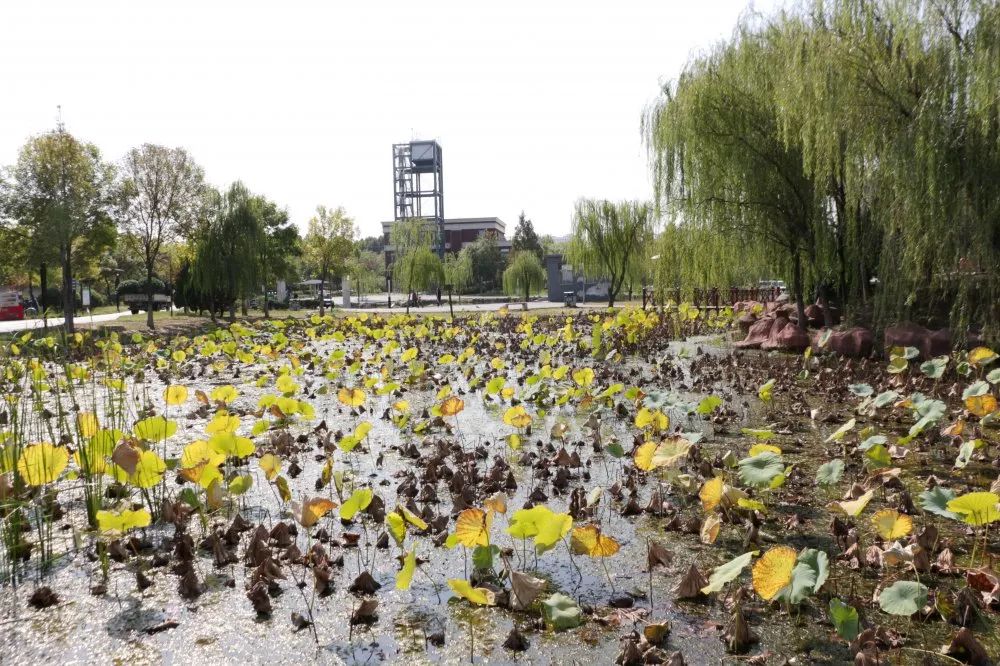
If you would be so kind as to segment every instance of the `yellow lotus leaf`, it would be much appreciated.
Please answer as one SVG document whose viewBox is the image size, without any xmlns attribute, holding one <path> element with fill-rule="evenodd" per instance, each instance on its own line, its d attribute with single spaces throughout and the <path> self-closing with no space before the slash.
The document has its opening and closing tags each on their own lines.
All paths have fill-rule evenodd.
<svg viewBox="0 0 1000 666">
<path fill-rule="evenodd" d="M 658 410 L 651 410 L 643 406 L 638 412 L 635 419 L 635 426 L 641 429 L 650 428 L 656 432 L 665 431 L 669 426 L 670 422 L 667 415 Z"/>
<path fill-rule="evenodd" d="M 497 492 L 485 500 L 484 505 L 488 510 L 501 514 L 505 514 L 507 510 L 507 496 L 502 492 Z"/>
<path fill-rule="evenodd" d="M 228 490 L 230 494 L 236 496 L 244 494 L 250 490 L 253 484 L 253 476 L 249 474 L 242 474 L 236 476 L 231 479 L 228 485 Z"/>
<path fill-rule="evenodd" d="M 102 475 L 107 471 L 108 466 L 107 457 L 111 455 L 112 449 L 106 446 L 98 440 L 96 444 L 93 438 L 92 440 L 77 450 L 74 454 L 74 460 L 83 475 L 87 476 Z"/>
<path fill-rule="evenodd" d="M 590 368 L 583 368 L 573 372 L 573 378 L 575 383 L 582 387 L 588 387 L 594 382 L 594 371 Z"/>
<path fill-rule="evenodd" d="M 231 385 L 225 385 L 214 388 L 210 396 L 212 401 L 229 404 L 239 396 L 237 389 Z"/>
<path fill-rule="evenodd" d="M 402 568 L 396 577 L 396 589 L 401 590 L 408 590 L 411 585 L 416 566 L 415 546 L 404 556 Z"/>
<path fill-rule="evenodd" d="M 754 590 L 765 600 L 771 600 L 790 584 L 798 553 L 792 548 L 785 546 L 777 546 L 767 551 L 754 565 L 752 569 L 752 580 Z"/>
<path fill-rule="evenodd" d="M 341 388 L 338 392 L 338 400 L 347 407 L 357 407 L 365 403 L 366 395 L 363 390 L 356 388 Z"/>
<path fill-rule="evenodd" d="M 165 462 L 153 451 L 139 451 L 139 457 L 133 473 L 129 474 L 117 465 L 110 466 L 109 471 L 114 478 L 121 483 L 128 483 L 138 488 L 146 489 L 157 485 L 161 480 L 166 468 Z"/>
<path fill-rule="evenodd" d="M 250 455 L 257 449 L 249 438 L 237 436 L 231 432 L 220 432 L 213 435 L 208 442 L 209 446 L 217 452 L 230 456 L 240 458 L 244 458 Z"/>
<path fill-rule="evenodd" d="M 998 405 L 997 400 L 991 393 L 977 396 L 971 396 L 965 400 L 966 409 L 976 416 L 981 418 L 997 410 Z"/>
<path fill-rule="evenodd" d="M 99 431 L 99 424 L 96 415 L 92 412 L 80 412 L 77 416 L 77 422 L 81 435 L 85 438 L 93 437 Z"/>
<path fill-rule="evenodd" d="M 873 491 L 869 490 L 855 500 L 833 502 L 830 508 L 838 509 L 845 514 L 852 517 L 857 517 L 866 507 L 874 495 Z"/>
<path fill-rule="evenodd" d="M 457 542 L 466 547 L 489 546 L 489 534 L 492 523 L 492 512 L 487 512 L 477 508 L 470 508 L 462 511 L 458 515 L 454 534 Z"/>
<path fill-rule="evenodd" d="M 398 545 L 402 546 L 406 531 L 406 521 L 398 512 L 392 512 L 386 515 L 385 523 L 390 534 Z"/>
<path fill-rule="evenodd" d="M 293 394 L 299 391 L 299 385 L 287 374 L 281 374 L 276 381 L 276 387 L 279 392 L 286 395 Z"/>
<path fill-rule="evenodd" d="M 188 394 L 188 390 L 186 386 L 180 385 L 170 385 L 165 389 L 164 394 L 165 401 L 167 405 L 174 406 L 182 404 L 187 400 Z"/>
<path fill-rule="evenodd" d="M 980 346 L 975 348 L 968 353 L 968 362 L 973 365 L 980 366 L 986 365 L 996 360 L 997 354 L 990 349 L 989 348 Z"/>
<path fill-rule="evenodd" d="M 634 461 L 637 467 L 645 471 L 650 471 L 658 468 L 671 466 L 688 454 L 691 444 L 687 439 L 678 436 L 665 439 L 659 443 L 647 442 L 639 446 L 634 453 Z"/>
<path fill-rule="evenodd" d="M 479 605 L 492 606 L 496 604 L 494 592 L 485 588 L 474 588 L 469 581 L 462 579 L 448 579 L 448 586 L 458 595 L 471 602 Z"/>
<path fill-rule="evenodd" d="M 722 522 L 721 517 L 717 514 L 713 513 L 706 516 L 702 524 L 700 531 L 700 538 L 701 542 L 709 545 L 714 543 L 717 538 L 720 531 Z"/>
<path fill-rule="evenodd" d="M 313 526 L 325 515 L 330 511 L 338 506 L 336 503 L 326 498 L 318 497 L 305 500 L 301 505 L 296 502 L 292 502 L 292 509 L 295 520 L 304 527 L 308 528 Z"/>
<path fill-rule="evenodd" d="M 872 518 L 872 522 L 876 530 L 881 537 L 886 540 L 891 540 L 900 538 L 909 534 L 912 530 L 912 519 L 908 516 L 892 509 L 883 509 L 875 514 Z"/>
<path fill-rule="evenodd" d="M 392 404 L 393 409 L 401 413 L 406 413 L 409 409 L 409 402 L 405 400 L 398 400 Z"/>
<path fill-rule="evenodd" d="M 177 431 L 177 422 L 165 419 L 163 416 L 153 416 L 141 420 L 135 424 L 134 431 L 135 436 L 139 439 L 152 442 L 157 442 L 162 441 L 172 436 Z"/>
<path fill-rule="evenodd" d="M 398 505 L 397 510 L 401 516 L 409 523 L 421 531 L 428 529 L 428 525 L 422 518 L 405 507 L 406 506 Z"/>
<path fill-rule="evenodd" d="M 643 471 L 651 471 L 657 467 L 654 461 L 655 452 L 659 445 L 657 442 L 646 442 L 636 448 L 633 457 L 634 463 L 637 468 Z"/>
<path fill-rule="evenodd" d="M 782 450 L 778 447 L 770 444 L 760 443 L 761 444 L 756 444 L 750 448 L 748 456 L 751 457 L 763 452 L 771 452 L 781 456 Z"/>
<path fill-rule="evenodd" d="M 222 484 L 221 477 L 213 480 L 211 484 L 206 489 L 205 498 L 207 506 L 212 510 L 216 510 L 222 507 L 225 499 L 225 495 Z"/>
<path fill-rule="evenodd" d="M 370 505 L 373 497 L 373 491 L 368 488 L 362 488 L 354 491 L 350 497 L 346 500 L 340 508 L 339 514 L 341 519 L 346 520 L 352 520 L 358 512 L 362 511 Z"/>
<path fill-rule="evenodd" d="M 181 477 L 193 483 L 197 483 L 204 488 L 209 488 L 213 482 L 220 481 L 224 478 L 217 465 L 204 461 L 193 466 L 184 468 L 178 471 Z"/>
<path fill-rule="evenodd" d="M 137 510 L 124 510 L 120 512 L 114 512 L 103 510 L 97 512 L 96 516 L 98 529 L 103 532 L 108 533 L 123 533 L 131 529 L 145 527 L 151 525 L 151 515 L 147 510 L 143 509 Z"/>
<path fill-rule="evenodd" d="M 573 518 L 567 513 L 556 513 L 544 505 L 537 505 L 529 509 L 522 509 L 515 512 L 507 529 L 507 533 L 516 538 L 524 539 L 534 537 L 536 552 L 540 554 L 553 547 L 573 528 Z"/>
<path fill-rule="evenodd" d="M 281 463 L 279 458 L 273 454 L 270 453 L 262 455 L 259 462 L 260 467 L 268 481 L 272 481 L 277 476 L 281 469 Z"/>
<path fill-rule="evenodd" d="M 231 415 L 224 411 L 220 411 L 206 426 L 206 434 L 227 433 L 234 433 L 239 427 L 240 423 L 239 416 Z"/>
<path fill-rule="evenodd" d="M 69 451 L 64 447 L 57 447 L 47 442 L 26 446 L 22 452 L 17 465 L 18 471 L 26 484 L 32 486 L 37 486 L 53 482 L 67 466 L 69 458 Z"/>
<path fill-rule="evenodd" d="M 406 363 L 415 359 L 419 351 L 414 347 L 410 347 L 403 352 L 400 358 L 402 362 Z"/>
<path fill-rule="evenodd" d="M 442 416 L 454 416 L 464 410 L 464 401 L 456 396 L 450 396 L 441 403 L 440 408 Z"/>
<path fill-rule="evenodd" d="M 197 440 L 185 446 L 182 452 L 180 464 L 182 468 L 192 468 L 206 462 L 213 466 L 220 466 L 225 460 L 225 454 L 218 452 L 204 440 Z"/>
<path fill-rule="evenodd" d="M 1000 519 L 1000 511 L 997 506 L 1000 501 L 1000 495 L 992 492 L 973 492 L 962 495 L 951 500 L 947 504 L 948 510 L 962 515 L 965 523 L 976 526 L 986 525 Z"/>
<path fill-rule="evenodd" d="M 361 421 L 355 429 L 353 434 L 359 441 L 364 439 L 370 432 L 373 426 L 371 422 L 367 421 Z"/>
<path fill-rule="evenodd" d="M 506 410 L 502 419 L 506 424 L 519 429 L 527 428 L 533 420 L 522 405 L 517 405 Z"/>
<path fill-rule="evenodd" d="M 724 479 L 720 476 L 714 477 L 704 483 L 699 493 L 703 508 L 706 512 L 711 511 L 717 507 L 721 501 L 723 496 L 724 484 Z"/>
<path fill-rule="evenodd" d="M 620 544 L 614 539 L 603 534 L 597 525 L 586 525 L 572 529 L 571 544 L 572 551 L 576 554 L 583 554 L 593 557 L 607 557 L 616 554 L 620 548 Z"/>
</svg>

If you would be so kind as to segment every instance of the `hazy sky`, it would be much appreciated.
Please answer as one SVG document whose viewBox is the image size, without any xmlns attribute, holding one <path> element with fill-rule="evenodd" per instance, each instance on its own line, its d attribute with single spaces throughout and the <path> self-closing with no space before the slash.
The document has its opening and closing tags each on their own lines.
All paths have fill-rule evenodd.
<svg viewBox="0 0 1000 666">
<path fill-rule="evenodd" d="M 292 218 L 303 227 L 317 204 L 345 206 L 365 235 L 381 232 L 377 223 L 392 216 L 391 144 L 416 138 L 438 139 L 444 150 L 446 216 L 499 216 L 511 232 L 522 208 L 541 233 L 566 234 L 577 197 L 648 198 L 652 192 L 639 127 L 642 110 L 656 97 L 660 82 L 674 78 L 690 54 L 730 35 L 746 0 L 574 1 L 426 2 L 323 2 L 121 1 L 5 1 L 0 11 L 0 164 L 11 164 L 27 136 L 54 128 L 59 104 L 68 131 L 99 146 L 107 159 L 118 160 L 129 147 L 148 142 L 187 148 L 218 187 L 237 179 L 288 208 Z M 757 10 L 769 9 L 772 0 L 756 1 Z"/>
</svg>

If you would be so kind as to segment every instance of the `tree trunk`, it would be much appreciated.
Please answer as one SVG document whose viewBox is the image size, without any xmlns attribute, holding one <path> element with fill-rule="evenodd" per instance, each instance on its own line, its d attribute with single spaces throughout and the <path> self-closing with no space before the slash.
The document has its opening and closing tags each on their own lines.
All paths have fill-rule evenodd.
<svg viewBox="0 0 1000 666">
<path fill-rule="evenodd" d="M 63 304 L 64 324 L 66 332 L 70 334 L 74 333 L 75 329 L 74 324 L 74 308 L 75 294 L 73 289 L 73 285 L 71 263 L 71 249 L 69 244 L 65 244 L 62 248 L 63 290 Z"/>
<path fill-rule="evenodd" d="M 794 249 L 792 258 L 793 262 L 793 290 L 796 303 L 796 311 L 798 319 L 798 325 L 804 329 L 806 325 L 805 308 L 803 294 L 801 259 L 799 251 Z"/>
<path fill-rule="evenodd" d="M 448 294 L 448 300 L 450 315 L 452 319 L 454 318 L 454 314 L 452 302 L 452 291 L 453 290 L 449 289 Z"/>
<path fill-rule="evenodd" d="M 153 268 L 151 264 L 147 264 L 146 269 L 147 316 L 147 327 L 151 330 L 155 330 L 154 313 L 154 301 L 152 279 Z"/>
<path fill-rule="evenodd" d="M 321 282 L 319 290 L 319 311 L 321 318 L 325 314 L 324 291 L 326 276 L 326 269 L 324 268 L 321 272 Z"/>
</svg>

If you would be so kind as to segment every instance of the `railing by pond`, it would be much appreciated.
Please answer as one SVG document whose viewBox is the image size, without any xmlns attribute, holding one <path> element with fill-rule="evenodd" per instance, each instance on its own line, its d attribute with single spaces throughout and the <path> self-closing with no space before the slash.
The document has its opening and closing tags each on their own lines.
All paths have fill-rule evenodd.
<svg viewBox="0 0 1000 666">
<path fill-rule="evenodd" d="M 686 302 L 700 308 L 718 308 L 735 305 L 735 303 L 748 301 L 771 302 L 777 299 L 783 292 L 780 287 L 761 287 L 699 288 L 693 290 L 671 289 L 657 291 L 652 287 L 644 287 L 642 291 L 643 306 L 662 306 L 669 302 L 679 303 Z"/>
</svg>

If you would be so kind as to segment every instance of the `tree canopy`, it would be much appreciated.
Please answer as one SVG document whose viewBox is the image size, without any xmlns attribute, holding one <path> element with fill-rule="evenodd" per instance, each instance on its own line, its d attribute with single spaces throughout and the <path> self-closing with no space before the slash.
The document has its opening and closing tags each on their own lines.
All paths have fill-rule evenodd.
<svg viewBox="0 0 1000 666">
<path fill-rule="evenodd" d="M 354 254 L 354 243 L 357 233 L 353 218 L 349 217 L 342 206 L 332 210 L 322 205 L 317 207 L 316 214 L 309 220 L 307 233 L 302 243 L 304 260 L 308 268 L 321 279 L 320 292 L 320 313 L 323 314 L 325 308 L 324 297 L 326 282 L 329 278 L 344 276 L 348 260 Z"/>
<path fill-rule="evenodd" d="M 1000 331 L 1000 61 L 996 47 L 1000 33 L 1000 5 L 974 0 L 925 0 L 903 3 L 886 0 L 834 0 L 820 4 L 810 2 L 770 16 L 746 15 L 731 39 L 693 58 L 644 116 L 643 129 L 650 152 L 659 209 L 683 228 L 700 230 L 700 262 L 732 261 L 733 243 L 744 246 L 759 271 L 765 265 L 791 283 L 797 300 L 806 301 L 811 291 L 833 293 L 852 316 L 884 323 L 909 318 L 929 324 L 978 329 L 995 338 Z M 697 268 L 682 279 L 697 280 Z"/>
<path fill-rule="evenodd" d="M 645 203 L 626 201 L 620 202 L 581 200 L 576 204 L 571 241 L 568 248 L 568 255 L 571 262 L 589 276 L 607 279 L 609 283 L 608 296 L 609 307 L 613 306 L 629 274 L 641 269 L 645 262 L 646 249 L 653 236 L 653 216 L 650 206 Z"/>
<path fill-rule="evenodd" d="M 391 232 L 391 243 L 394 255 L 392 267 L 394 283 L 401 289 L 405 289 L 408 296 L 426 289 L 435 281 L 440 280 L 442 276 L 442 267 L 440 259 L 433 249 L 437 238 L 437 233 L 432 224 L 422 219 L 396 221 Z M 410 299 L 407 298 L 407 312 L 409 312 Z"/>
<path fill-rule="evenodd" d="M 111 214 L 114 174 L 113 167 L 104 162 L 96 145 L 81 142 L 61 128 L 55 131 L 33 137 L 22 147 L 16 162 L 3 182 L 2 199 L 4 216 L 14 220 L 23 248 L 23 259 L 32 264 L 43 261 L 57 262 L 62 269 L 64 315 L 67 330 L 73 332 L 73 271 L 76 251 L 87 245 L 88 237 L 99 242 L 90 244 L 90 254 L 95 257 L 114 236 L 114 223 Z"/>
<path fill-rule="evenodd" d="M 523 250 L 514 255 L 503 275 L 504 292 L 512 296 L 523 294 L 525 305 L 532 292 L 536 292 L 542 289 L 547 281 L 545 271 L 538 257 L 535 253 L 529 250 Z"/>
<path fill-rule="evenodd" d="M 538 235 L 535 231 L 531 220 L 526 218 L 524 211 L 519 214 L 519 219 L 511 241 L 511 252 L 515 253 L 527 250 L 535 254 L 541 260 L 544 258 L 543 247 Z"/>
</svg>

